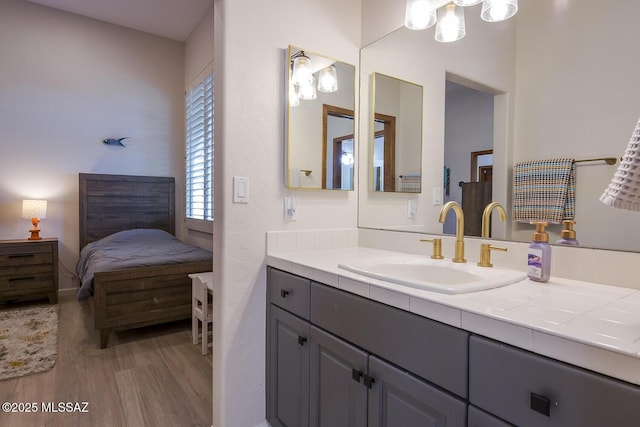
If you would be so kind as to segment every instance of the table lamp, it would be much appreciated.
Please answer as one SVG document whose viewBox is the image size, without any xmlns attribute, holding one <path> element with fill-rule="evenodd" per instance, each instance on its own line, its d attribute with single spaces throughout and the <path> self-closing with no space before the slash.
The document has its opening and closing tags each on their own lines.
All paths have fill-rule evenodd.
<svg viewBox="0 0 640 427">
<path fill-rule="evenodd" d="M 39 234 L 40 230 L 38 227 L 39 220 L 46 218 L 47 200 L 23 200 L 22 209 L 22 218 L 31 219 L 33 227 L 34 228 L 30 230 L 31 234 L 28 240 L 40 240 L 42 239 Z"/>
</svg>

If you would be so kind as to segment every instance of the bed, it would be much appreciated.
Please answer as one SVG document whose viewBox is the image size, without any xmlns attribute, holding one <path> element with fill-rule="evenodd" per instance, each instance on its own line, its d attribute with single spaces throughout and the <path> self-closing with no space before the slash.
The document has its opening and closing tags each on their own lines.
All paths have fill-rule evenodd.
<svg viewBox="0 0 640 427">
<path fill-rule="evenodd" d="M 92 294 L 89 298 L 95 328 L 98 332 L 99 348 L 106 348 L 112 331 L 134 328 L 183 319 L 191 317 L 191 281 L 188 275 L 194 273 L 212 271 L 212 255 L 197 261 L 173 260 L 167 263 L 119 268 L 109 271 L 101 271 L 101 267 L 92 272 Z M 126 230 L 157 230 L 171 236 L 175 235 L 175 180 L 171 177 L 89 174 L 79 173 L 79 240 L 81 252 L 90 244 L 104 240 L 112 245 L 117 239 L 107 237 Z M 87 293 L 79 291 L 78 298 L 86 297 Z"/>
</svg>

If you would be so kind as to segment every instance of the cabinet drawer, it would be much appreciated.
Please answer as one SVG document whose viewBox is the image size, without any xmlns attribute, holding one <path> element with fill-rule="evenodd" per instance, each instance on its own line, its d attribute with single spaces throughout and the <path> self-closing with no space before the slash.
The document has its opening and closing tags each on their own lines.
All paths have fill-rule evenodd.
<svg viewBox="0 0 640 427">
<path fill-rule="evenodd" d="M 636 386 L 497 342 L 473 335 L 470 340 L 469 373 L 469 398 L 471 403 L 511 423 L 518 425 L 557 426 L 605 426 L 636 425 L 640 417 L 640 387 Z"/>
<path fill-rule="evenodd" d="M 28 249 L 24 248 L 12 248 L 12 253 L 5 253 L 9 251 L 4 247 L 5 254 L 0 252 L 0 269 L 8 267 L 27 265 L 51 264 L 53 260 L 53 255 L 50 246 L 36 246 Z M 35 251 L 32 249 L 43 249 Z"/>
<path fill-rule="evenodd" d="M 311 286 L 311 322 L 401 367 L 462 397 L 467 397 L 467 376 L 468 332 L 395 308 L 333 288 L 313 282 Z"/>
<path fill-rule="evenodd" d="M 53 290 L 53 277 L 50 267 L 48 272 L 32 273 L 28 275 L 14 276 L 10 277 L 0 276 L 0 292 L 2 293 L 1 297 L 14 295 L 23 294 L 27 291 L 33 292 L 39 290 L 47 291 L 48 290 Z"/>
<path fill-rule="evenodd" d="M 501 420 L 483 411 L 472 405 L 468 405 L 467 427 L 512 427 L 512 425 Z"/>
<path fill-rule="evenodd" d="M 309 319 L 309 290 L 310 280 L 279 270 L 269 267 L 268 272 L 268 278 L 270 289 L 270 302 L 305 319 Z"/>
</svg>

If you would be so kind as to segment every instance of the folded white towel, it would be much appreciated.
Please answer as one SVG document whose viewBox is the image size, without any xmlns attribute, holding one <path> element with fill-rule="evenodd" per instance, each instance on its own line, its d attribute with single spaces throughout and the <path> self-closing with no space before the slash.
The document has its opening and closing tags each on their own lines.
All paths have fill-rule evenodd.
<svg viewBox="0 0 640 427">
<path fill-rule="evenodd" d="M 640 211 L 640 118 L 637 123 L 621 162 L 611 182 L 600 198 L 603 203 L 611 207 L 633 211 Z"/>
</svg>

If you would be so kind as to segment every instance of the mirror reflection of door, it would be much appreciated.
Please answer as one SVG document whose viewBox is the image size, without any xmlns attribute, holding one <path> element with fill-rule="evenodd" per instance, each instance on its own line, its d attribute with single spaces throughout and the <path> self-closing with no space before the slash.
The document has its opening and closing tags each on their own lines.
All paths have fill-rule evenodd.
<svg viewBox="0 0 640 427">
<path fill-rule="evenodd" d="M 330 105 L 323 104 L 323 120 L 322 189 L 329 189 L 353 190 L 354 164 L 355 159 L 354 148 L 354 111 Z"/>
<path fill-rule="evenodd" d="M 375 113 L 374 132 L 373 163 L 374 169 L 373 184 L 373 191 L 378 191 L 393 192 L 396 190 L 395 179 L 395 171 L 396 143 L 395 139 L 396 131 L 396 117 L 379 113 Z"/>
<path fill-rule="evenodd" d="M 445 120 L 445 155 L 444 164 L 451 169 L 451 184 L 449 196 L 444 196 L 444 202 L 454 200 L 462 206 L 465 220 L 465 235 L 480 235 L 482 213 L 486 204 L 491 203 L 491 195 L 493 159 L 494 123 L 494 97 L 497 93 L 474 82 L 446 81 Z M 449 214 L 442 229 L 444 234 L 455 234 L 455 215 Z"/>
</svg>

